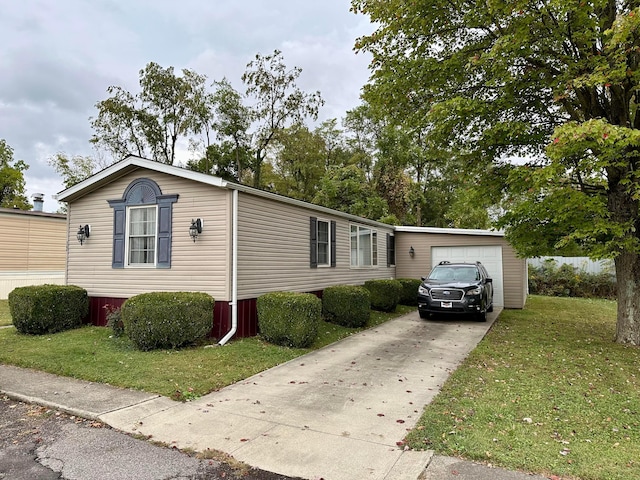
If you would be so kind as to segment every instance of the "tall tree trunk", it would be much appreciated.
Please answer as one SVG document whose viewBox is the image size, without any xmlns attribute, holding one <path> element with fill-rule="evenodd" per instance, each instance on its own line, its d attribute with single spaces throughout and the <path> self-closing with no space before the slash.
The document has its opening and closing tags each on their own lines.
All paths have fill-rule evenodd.
<svg viewBox="0 0 640 480">
<path fill-rule="evenodd" d="M 262 157 L 260 148 L 256 152 L 253 176 L 253 188 L 260 188 L 261 178 L 261 169 L 263 157 Z"/>
<path fill-rule="evenodd" d="M 640 254 L 628 249 L 622 251 L 615 259 L 615 263 L 617 282 L 617 321 L 615 339 L 617 343 L 640 346 L 640 294 Z M 635 232 L 629 234 L 637 237 L 640 233 L 640 220 L 638 216 L 638 201 L 634 199 L 620 179 L 622 175 L 614 169 L 609 169 L 608 174 L 609 178 L 608 209 L 611 214 L 611 220 L 618 223 L 623 224 L 632 221 L 635 226 Z"/>
<path fill-rule="evenodd" d="M 640 290 L 640 255 L 633 253 L 623 253 L 615 259 L 615 265 L 618 291 L 617 296 L 617 321 L 615 339 L 617 343 L 640 346 L 640 295 L 637 294 Z"/>
</svg>

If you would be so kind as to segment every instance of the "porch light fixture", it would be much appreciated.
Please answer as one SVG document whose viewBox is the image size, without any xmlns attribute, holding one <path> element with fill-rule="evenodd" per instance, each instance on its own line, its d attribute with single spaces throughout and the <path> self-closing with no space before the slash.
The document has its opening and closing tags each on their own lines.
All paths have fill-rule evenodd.
<svg viewBox="0 0 640 480">
<path fill-rule="evenodd" d="M 189 234 L 195 244 L 196 238 L 197 240 L 198 235 L 202 233 L 203 222 L 200 218 L 196 219 L 196 220 L 192 219 L 191 224 L 189 228 Z"/>
<path fill-rule="evenodd" d="M 413 258 L 415 254 L 415 251 L 413 246 L 411 246 L 409 250 L 409 254 L 411 258 Z"/>
<path fill-rule="evenodd" d="M 85 241 L 90 237 L 90 225 L 86 224 L 87 225 L 80 225 L 76 235 L 77 239 L 82 246 L 84 242 Z"/>
</svg>

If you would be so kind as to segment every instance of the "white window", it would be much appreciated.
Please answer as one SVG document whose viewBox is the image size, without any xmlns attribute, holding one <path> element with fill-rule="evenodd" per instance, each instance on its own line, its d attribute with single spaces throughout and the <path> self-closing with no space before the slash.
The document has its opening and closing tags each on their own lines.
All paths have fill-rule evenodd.
<svg viewBox="0 0 640 480">
<path fill-rule="evenodd" d="M 331 246 L 330 239 L 330 222 L 322 220 L 317 220 L 317 266 L 330 266 L 331 253 L 330 250 Z"/>
<path fill-rule="evenodd" d="M 369 228 L 356 225 L 351 225 L 350 231 L 351 247 L 351 267 L 366 267 L 377 266 L 378 260 L 377 231 Z"/>
<path fill-rule="evenodd" d="M 156 220 L 157 216 L 157 207 L 155 206 L 131 207 L 128 208 L 127 237 L 127 264 L 131 266 L 142 265 L 147 265 L 154 266 L 156 262 L 157 226 Z"/>
</svg>

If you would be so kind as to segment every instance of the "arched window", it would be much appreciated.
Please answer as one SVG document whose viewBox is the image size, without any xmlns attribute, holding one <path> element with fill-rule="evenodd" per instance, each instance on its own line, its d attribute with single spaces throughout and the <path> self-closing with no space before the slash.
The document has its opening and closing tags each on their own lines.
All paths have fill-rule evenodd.
<svg viewBox="0 0 640 480">
<path fill-rule="evenodd" d="M 157 183 L 147 178 L 139 178 L 130 183 L 125 190 L 122 199 L 107 201 L 114 211 L 112 268 L 140 267 L 170 268 L 171 264 L 172 205 L 179 199 L 177 194 L 163 195 Z"/>
</svg>

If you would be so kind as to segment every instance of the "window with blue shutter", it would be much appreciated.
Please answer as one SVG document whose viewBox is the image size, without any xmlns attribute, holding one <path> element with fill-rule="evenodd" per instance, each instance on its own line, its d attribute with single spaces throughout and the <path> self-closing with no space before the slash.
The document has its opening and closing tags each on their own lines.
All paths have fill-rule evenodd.
<svg viewBox="0 0 640 480">
<path fill-rule="evenodd" d="M 318 266 L 331 267 L 336 267 L 336 222 L 319 219 L 315 217 L 310 217 L 310 268 L 317 268 Z"/>
<path fill-rule="evenodd" d="M 107 201 L 113 209 L 113 237 L 112 268 L 119 268 L 141 266 L 161 268 L 170 268 L 171 260 L 172 205 L 179 199 L 177 194 L 163 195 L 157 183 L 147 178 L 140 178 L 131 182 L 125 190 L 122 199 Z"/>
</svg>

